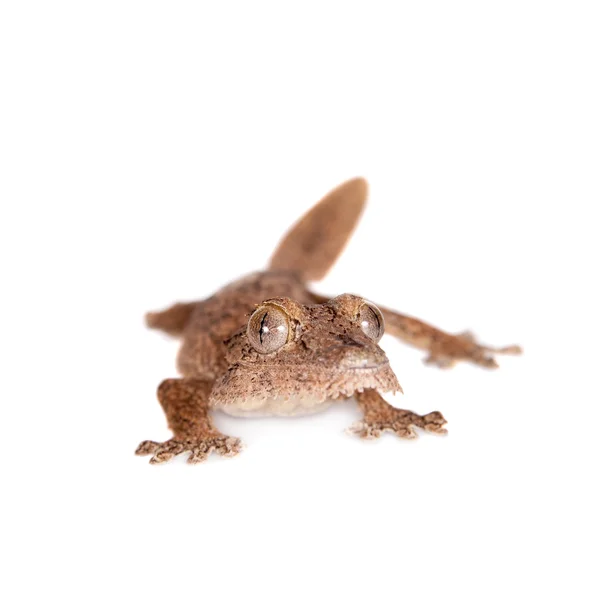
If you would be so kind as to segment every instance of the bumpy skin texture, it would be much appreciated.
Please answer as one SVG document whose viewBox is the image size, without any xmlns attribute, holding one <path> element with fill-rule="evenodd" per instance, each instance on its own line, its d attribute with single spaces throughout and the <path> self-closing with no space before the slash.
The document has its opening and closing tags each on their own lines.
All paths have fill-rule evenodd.
<svg viewBox="0 0 600 600">
<path fill-rule="evenodd" d="M 290 341 L 279 350 L 270 354 L 260 354 L 250 344 L 245 329 L 239 332 L 226 342 L 227 371 L 216 381 L 211 394 L 211 404 L 233 412 L 264 411 L 272 398 L 281 398 L 281 404 L 299 408 L 300 415 L 304 408 L 312 408 L 329 401 L 342 400 L 365 388 L 373 388 L 385 391 L 399 391 L 400 387 L 383 350 L 361 330 L 357 315 L 365 300 L 346 294 L 319 305 L 304 305 L 287 298 L 270 299 L 266 304 L 283 309 L 291 318 Z"/>
<path fill-rule="evenodd" d="M 381 393 L 402 391 L 375 334 L 364 321 L 365 299 L 347 294 L 329 299 L 311 292 L 306 282 L 322 278 L 342 250 L 362 211 L 366 200 L 367 187 L 364 179 L 353 179 L 336 188 L 300 220 L 286 236 L 274 254 L 269 270 L 249 275 L 227 286 L 204 301 L 176 304 L 166 310 L 147 314 L 147 325 L 182 338 L 182 343 L 177 362 L 182 378 L 165 380 L 158 388 L 158 398 L 174 436 L 165 442 L 144 441 L 138 447 L 136 454 L 150 455 L 152 464 L 164 462 L 179 454 L 189 453 L 188 462 L 196 463 L 205 460 L 212 451 L 225 456 L 237 455 L 241 447 L 241 440 L 220 433 L 211 422 L 210 409 L 218 409 L 237 416 L 300 415 L 322 410 L 333 403 L 354 397 L 364 414 L 363 419 L 348 430 L 363 438 L 377 438 L 386 430 L 404 438 L 415 437 L 414 427 L 434 433 L 445 433 L 445 418 L 437 411 L 423 416 L 391 406 L 382 398 Z M 451 335 L 416 319 L 382 308 L 386 332 L 418 348 L 428 351 L 426 363 L 448 368 L 463 359 L 487 368 L 497 367 L 493 354 L 518 354 L 519 346 L 494 348 L 478 344 L 471 334 Z M 255 310 L 278 318 L 260 321 L 260 332 L 249 332 L 249 319 Z M 280 323 L 280 328 L 269 330 L 265 323 Z M 274 336 L 263 346 L 263 336 Z"/>
</svg>

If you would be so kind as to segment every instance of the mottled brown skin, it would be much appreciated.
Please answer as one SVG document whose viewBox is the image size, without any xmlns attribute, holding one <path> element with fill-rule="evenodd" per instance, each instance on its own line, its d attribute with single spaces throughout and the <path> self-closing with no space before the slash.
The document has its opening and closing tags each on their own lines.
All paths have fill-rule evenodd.
<svg viewBox="0 0 600 600">
<path fill-rule="evenodd" d="M 212 423 L 209 411 L 217 409 L 236 416 L 295 415 L 309 414 L 354 396 L 363 412 L 363 419 L 349 430 L 363 438 L 377 438 L 386 430 L 404 438 L 416 437 L 414 427 L 435 433 L 445 433 L 445 420 L 439 411 L 422 416 L 389 405 L 380 394 L 402 390 L 379 343 L 385 321 L 386 332 L 429 353 L 424 362 L 448 369 L 461 359 L 488 368 L 498 367 L 492 354 L 518 354 L 520 347 L 494 348 L 478 344 L 471 334 L 451 335 L 418 320 L 387 309 L 378 310 L 359 297 L 347 294 L 329 299 L 311 292 L 306 282 L 322 278 L 340 253 L 357 222 L 366 201 L 367 185 L 363 179 L 353 179 L 336 188 L 300 220 L 285 237 L 272 258 L 269 270 L 249 275 L 227 286 L 204 301 L 176 304 L 165 311 L 147 314 L 147 325 L 182 338 L 177 362 L 182 378 L 165 380 L 158 388 L 158 398 L 173 434 L 171 439 L 162 443 L 146 441 L 139 444 L 136 454 L 151 455 L 151 464 L 161 463 L 187 451 L 189 463 L 202 462 L 213 450 L 224 456 L 236 455 L 241 448 L 241 440 L 221 434 Z M 281 324 L 269 329 L 264 322 Z M 271 350 L 273 340 L 277 341 L 276 348 Z"/>
</svg>

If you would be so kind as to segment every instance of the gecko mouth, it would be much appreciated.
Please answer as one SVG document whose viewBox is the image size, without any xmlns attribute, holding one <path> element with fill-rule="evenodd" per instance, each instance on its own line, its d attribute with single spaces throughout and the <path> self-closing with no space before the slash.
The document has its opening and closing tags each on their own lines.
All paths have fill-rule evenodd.
<svg viewBox="0 0 600 600">
<path fill-rule="evenodd" d="M 385 367 L 389 363 L 385 362 L 387 363 L 368 364 L 350 367 L 346 368 L 345 371 L 356 372 L 375 372 Z"/>
<path fill-rule="evenodd" d="M 378 361 L 371 361 L 367 359 L 364 359 L 359 362 L 355 364 L 349 366 L 345 366 L 343 370 L 347 372 L 356 373 L 356 374 L 361 373 L 375 372 L 379 370 L 389 366 L 389 362 L 387 359 Z"/>
<path fill-rule="evenodd" d="M 374 362 L 367 362 L 366 360 L 364 364 L 359 364 L 347 367 L 341 372 L 339 377 L 330 384 L 328 397 L 351 396 L 356 392 L 360 392 L 366 389 L 375 389 L 381 393 L 392 392 L 403 392 L 399 384 L 395 375 L 391 369 L 388 361 Z"/>
</svg>

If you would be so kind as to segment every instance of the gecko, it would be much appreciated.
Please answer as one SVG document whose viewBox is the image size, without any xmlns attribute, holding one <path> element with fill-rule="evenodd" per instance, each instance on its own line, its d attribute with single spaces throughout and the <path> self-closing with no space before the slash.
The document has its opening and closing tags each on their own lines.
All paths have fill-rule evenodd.
<svg viewBox="0 0 600 600">
<path fill-rule="evenodd" d="M 485 368 L 497 368 L 494 354 L 520 354 L 520 346 L 493 347 L 479 344 L 471 333 L 452 335 L 411 316 L 382 307 L 356 295 L 344 294 L 329 299 L 310 290 L 309 283 L 321 280 L 340 255 L 357 224 L 367 200 L 368 186 L 365 178 L 352 178 L 331 191 L 291 228 L 272 255 L 267 270 L 251 274 L 230 283 L 205 300 L 177 303 L 164 310 L 146 314 L 146 325 L 182 339 L 176 362 L 181 377 L 166 379 L 158 387 L 157 396 L 173 435 L 165 442 L 142 441 L 135 454 L 150 456 L 150 464 L 160 464 L 186 452 L 188 463 L 204 462 L 211 453 L 233 457 L 243 448 L 239 438 L 221 433 L 215 426 L 210 413 L 216 410 L 238 417 L 299 416 L 317 412 L 354 397 L 364 416 L 348 430 L 364 439 L 373 439 L 388 431 L 402 438 L 416 438 L 415 427 L 436 434 L 446 434 L 446 420 L 438 410 L 422 415 L 393 406 L 383 398 L 383 393 L 403 391 L 379 342 L 385 332 L 427 353 L 425 363 L 448 369 L 458 361 L 467 361 Z"/>
</svg>

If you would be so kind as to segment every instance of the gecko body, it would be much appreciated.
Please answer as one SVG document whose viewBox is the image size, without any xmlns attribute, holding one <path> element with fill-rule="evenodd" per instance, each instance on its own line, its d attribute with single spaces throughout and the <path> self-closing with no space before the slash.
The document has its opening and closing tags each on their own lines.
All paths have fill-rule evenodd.
<svg viewBox="0 0 600 600">
<path fill-rule="evenodd" d="M 478 344 L 471 334 L 450 335 L 420 320 L 386 309 L 349 293 L 327 299 L 311 291 L 308 283 L 322 278 L 341 253 L 362 212 L 367 196 L 367 183 L 359 177 L 342 184 L 327 195 L 291 228 L 273 255 L 267 270 L 242 277 L 203 301 L 176 304 L 165 310 L 147 314 L 147 325 L 182 339 L 176 363 L 182 378 L 166 379 L 158 387 L 158 398 L 174 436 L 165 442 L 143 441 L 136 450 L 137 455 L 151 455 L 150 463 L 162 463 L 181 453 L 188 453 L 188 463 L 203 462 L 212 451 L 230 457 L 241 450 L 241 440 L 216 430 L 210 412 L 217 409 L 234 416 L 299 416 L 323 410 L 335 403 L 355 397 L 364 418 L 349 429 L 363 438 L 376 438 L 386 430 L 406 438 L 415 437 L 415 427 L 435 433 L 445 433 L 445 418 L 437 411 L 422 416 L 386 403 L 381 394 L 402 390 L 379 342 L 385 332 L 429 353 L 424 361 L 447 369 L 462 359 L 490 369 L 497 366 L 493 354 L 519 354 L 519 346 L 495 348 Z"/>
</svg>

